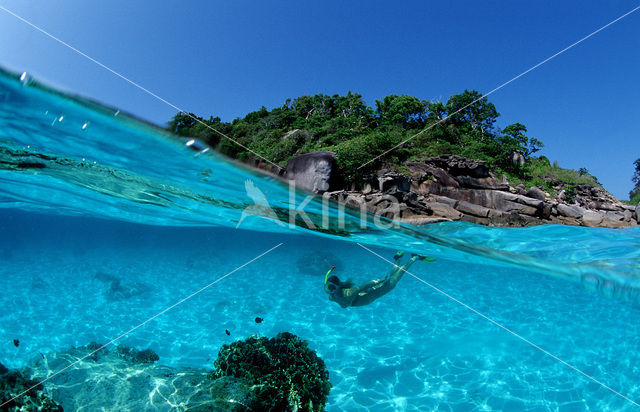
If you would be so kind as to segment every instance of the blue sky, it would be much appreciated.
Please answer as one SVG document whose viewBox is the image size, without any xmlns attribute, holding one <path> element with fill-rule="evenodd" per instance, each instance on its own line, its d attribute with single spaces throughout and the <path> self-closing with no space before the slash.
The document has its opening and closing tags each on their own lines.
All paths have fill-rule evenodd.
<svg viewBox="0 0 640 412">
<path fill-rule="evenodd" d="M 446 101 L 450 95 L 469 89 L 487 92 L 637 6 L 639 1 L 468 1 L 446 2 L 408 1 L 403 2 L 323 1 L 222 2 L 202 1 L 127 1 L 91 2 L 76 0 L 49 2 L 30 0 L 0 0 L 0 5 L 16 13 L 181 108 L 205 117 L 216 115 L 228 121 L 261 107 L 277 107 L 290 97 L 316 93 L 343 94 L 350 90 L 361 94 L 370 106 L 387 94 L 408 94 L 424 99 Z M 516 121 L 526 124 L 530 135 L 546 143 L 542 153 L 566 168 L 587 167 L 617 198 L 626 199 L 632 186 L 633 161 L 640 156 L 638 121 L 640 114 L 640 10 L 489 96 L 501 114 L 497 125 L 503 127 Z M 176 113 L 174 109 L 157 100 L 0 10 L 0 65 L 18 71 L 27 70 L 51 85 L 111 104 L 162 125 Z"/>
</svg>

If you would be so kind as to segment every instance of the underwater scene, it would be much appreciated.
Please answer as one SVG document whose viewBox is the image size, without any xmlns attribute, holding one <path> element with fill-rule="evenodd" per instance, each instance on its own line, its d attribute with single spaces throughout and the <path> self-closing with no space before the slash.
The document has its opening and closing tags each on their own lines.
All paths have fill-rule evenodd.
<svg viewBox="0 0 640 412">
<path fill-rule="evenodd" d="M 0 72 L 0 405 L 0 410 L 131 411 L 283 410 L 342 411 L 632 411 L 640 407 L 640 228 L 614 229 L 550 225 L 527 228 L 492 228 L 457 221 L 414 226 L 388 221 L 295 189 L 281 179 L 222 157 L 194 141 L 172 136 L 164 130 L 106 106 L 48 88 L 25 75 Z M 329 297 L 330 275 L 359 284 L 396 276 L 396 287 L 368 304 L 345 308 Z"/>
</svg>

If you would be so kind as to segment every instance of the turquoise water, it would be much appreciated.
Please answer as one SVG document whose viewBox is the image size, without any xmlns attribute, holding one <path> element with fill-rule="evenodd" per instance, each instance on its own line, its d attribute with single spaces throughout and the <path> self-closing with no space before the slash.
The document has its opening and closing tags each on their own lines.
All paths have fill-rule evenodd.
<svg viewBox="0 0 640 412">
<path fill-rule="evenodd" d="M 210 153 L 196 153 L 179 140 L 115 110 L 80 99 L 73 99 L 8 74 L 0 75 L 0 207 L 0 363 L 13 368 L 22 367 L 39 354 L 112 339 L 275 246 L 283 245 L 121 339 L 118 343 L 156 350 L 163 365 L 211 367 L 221 345 L 254 334 L 272 336 L 285 330 L 305 338 L 327 363 L 333 385 L 327 411 L 487 411 L 609 411 L 634 410 L 638 407 L 458 303 L 464 303 L 634 401 L 640 401 L 639 301 L 640 231 L 551 226 L 522 229 L 499 229 L 459 223 L 444 223 L 421 227 L 378 227 L 371 216 L 363 223 L 358 212 L 323 204 L 315 198 L 304 208 L 316 227 L 299 220 L 295 226 L 247 214 L 236 229 L 245 208 L 254 204 L 244 189 L 247 179 L 260 190 L 279 219 L 292 204 L 300 206 L 307 195 L 298 191 L 292 199 L 287 184 Z M 406 275 L 392 292 L 366 307 L 343 309 L 325 297 L 321 279 L 330 265 L 336 265 L 336 275 L 362 282 L 383 276 L 390 264 L 360 246 L 358 242 L 389 260 L 397 248 L 437 256 L 435 263 L 415 263 L 410 272 L 422 280 Z M 324 210 L 327 225 L 319 225 Z M 123 287 L 113 289 L 113 278 Z"/>
</svg>

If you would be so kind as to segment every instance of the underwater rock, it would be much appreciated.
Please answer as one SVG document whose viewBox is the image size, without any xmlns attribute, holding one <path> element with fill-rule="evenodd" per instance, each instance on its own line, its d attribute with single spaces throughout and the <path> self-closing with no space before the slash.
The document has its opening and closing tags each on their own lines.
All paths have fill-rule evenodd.
<svg viewBox="0 0 640 412">
<path fill-rule="evenodd" d="M 307 342 L 288 332 L 284 332 L 271 339 L 263 337 L 253 336 L 222 347 L 214 364 L 215 368 L 211 375 L 212 381 L 212 394 L 216 401 L 229 407 L 235 407 L 231 399 L 236 400 L 237 393 L 232 399 L 224 391 L 242 391 L 243 399 L 246 403 L 243 410 L 312 411 L 323 411 L 331 386 L 328 371 L 324 363 L 313 350 L 309 349 Z M 234 377 L 230 382 L 227 377 Z M 222 383 L 218 379 L 225 379 Z"/>
<path fill-rule="evenodd" d="M 115 350 L 117 355 L 132 363 L 153 363 L 159 360 L 159 356 L 151 349 L 139 350 L 128 346 L 122 345 L 118 345 Z"/>
<path fill-rule="evenodd" d="M 45 392 L 42 386 L 38 386 L 21 396 L 18 395 L 39 383 L 39 381 L 27 379 L 17 370 L 9 370 L 0 363 L 0 404 L 8 403 L 1 408 L 2 411 L 48 411 L 52 412 L 63 411 L 62 407 L 51 399 Z M 15 399 L 8 401 L 15 397 Z"/>
<path fill-rule="evenodd" d="M 180 405 L 180 410 L 199 411 L 219 411 L 220 407 L 215 407 L 211 395 L 210 371 L 203 368 L 170 367 L 147 361 L 154 358 L 149 352 L 120 346 L 115 349 L 104 348 L 88 357 L 91 353 L 103 345 L 92 343 L 85 346 L 39 356 L 23 370 L 23 374 L 31 379 L 39 381 L 75 362 L 74 366 L 48 381 L 45 388 L 47 395 L 61 405 L 66 410 L 97 411 L 101 410 L 116 411 L 160 411 L 176 410 L 176 405 Z M 56 411 L 56 409 L 39 409 L 44 410 Z"/>
<path fill-rule="evenodd" d="M 124 300 L 144 293 L 149 289 L 148 285 L 142 283 L 129 281 L 124 281 L 120 278 L 108 273 L 101 272 L 97 272 L 94 278 L 105 283 L 106 288 L 104 289 L 103 293 L 107 301 L 113 301 Z"/>
<path fill-rule="evenodd" d="M 240 412 L 250 410 L 254 410 L 249 406 L 258 404 L 259 402 L 253 389 L 247 380 L 236 378 L 232 376 L 223 376 L 212 381 L 211 388 L 211 392 L 214 404 L 218 408 L 223 411 Z"/>
</svg>

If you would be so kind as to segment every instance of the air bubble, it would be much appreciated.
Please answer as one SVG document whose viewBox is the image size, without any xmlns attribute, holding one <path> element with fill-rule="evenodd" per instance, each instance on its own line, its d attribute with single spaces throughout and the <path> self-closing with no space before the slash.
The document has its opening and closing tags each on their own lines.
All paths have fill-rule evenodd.
<svg viewBox="0 0 640 412">
<path fill-rule="evenodd" d="M 23 72 L 19 78 L 19 80 L 23 86 L 24 86 L 28 85 L 31 81 L 31 77 L 27 72 Z"/>
<path fill-rule="evenodd" d="M 82 127 L 82 130 L 86 130 L 88 126 L 88 123 L 84 123 Z"/>
<path fill-rule="evenodd" d="M 196 152 L 197 152 L 194 156 L 196 157 L 200 155 L 209 151 L 210 149 L 211 148 L 207 146 L 207 144 L 201 141 L 195 139 L 191 139 L 187 141 L 186 140 L 185 145 Z"/>
</svg>

